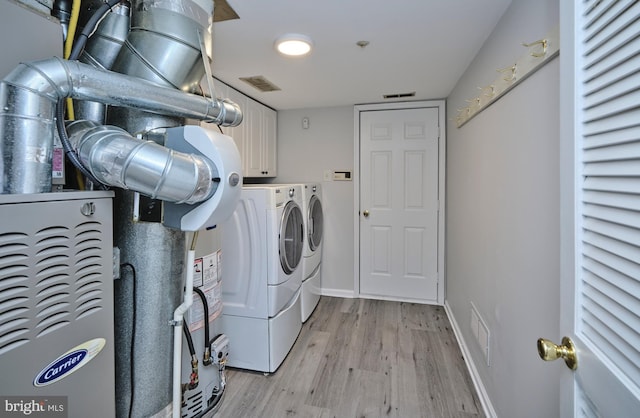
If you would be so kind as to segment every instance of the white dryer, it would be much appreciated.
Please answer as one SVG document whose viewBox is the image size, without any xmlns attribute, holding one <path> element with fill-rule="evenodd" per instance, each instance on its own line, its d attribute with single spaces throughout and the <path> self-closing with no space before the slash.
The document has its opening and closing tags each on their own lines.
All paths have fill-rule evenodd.
<svg viewBox="0 0 640 418">
<path fill-rule="evenodd" d="M 221 225 L 222 268 L 224 277 L 222 288 L 223 311 L 221 323 L 223 333 L 229 337 L 230 342 L 228 366 L 273 373 L 282 362 L 295 342 L 301 329 L 300 290 L 303 277 L 301 264 L 304 245 L 304 224 L 302 210 L 302 190 L 301 186 L 253 185 L 244 187 L 237 208 L 229 220 Z"/>
<path fill-rule="evenodd" d="M 317 183 L 307 183 L 302 185 L 302 209 L 304 217 L 305 237 L 303 251 L 303 280 L 301 290 L 301 305 L 302 323 L 308 319 L 319 302 L 321 290 L 321 266 L 322 250 L 323 228 L 323 212 L 321 200 L 321 184 Z"/>
</svg>

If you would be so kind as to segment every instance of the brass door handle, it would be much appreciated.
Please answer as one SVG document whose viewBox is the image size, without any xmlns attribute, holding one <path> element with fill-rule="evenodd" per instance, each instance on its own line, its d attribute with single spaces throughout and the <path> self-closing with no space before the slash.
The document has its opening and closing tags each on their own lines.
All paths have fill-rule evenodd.
<svg viewBox="0 0 640 418">
<path fill-rule="evenodd" d="M 571 339 L 565 336 L 562 340 L 562 345 L 557 345 L 551 341 L 540 337 L 537 342 L 538 353 L 541 359 L 548 361 L 552 361 L 563 357 L 567 366 L 572 370 L 577 370 L 577 356 L 575 346 Z"/>
<path fill-rule="evenodd" d="M 368 210 L 364 210 L 363 212 L 363 216 L 366 218 L 370 217 L 369 216 L 369 212 Z"/>
</svg>

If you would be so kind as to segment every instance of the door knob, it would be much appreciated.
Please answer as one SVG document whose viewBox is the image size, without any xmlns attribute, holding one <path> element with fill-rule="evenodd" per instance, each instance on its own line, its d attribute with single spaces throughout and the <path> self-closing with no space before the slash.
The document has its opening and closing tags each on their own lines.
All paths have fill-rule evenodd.
<svg viewBox="0 0 640 418">
<path fill-rule="evenodd" d="M 366 218 L 370 217 L 369 216 L 369 212 L 368 210 L 364 210 L 363 212 L 363 216 Z"/>
<path fill-rule="evenodd" d="M 537 342 L 538 353 L 541 359 L 548 361 L 552 361 L 563 357 L 567 366 L 572 370 L 577 370 L 577 356 L 574 344 L 570 338 L 565 336 L 562 340 L 562 345 L 557 345 L 551 341 L 540 337 Z"/>
</svg>

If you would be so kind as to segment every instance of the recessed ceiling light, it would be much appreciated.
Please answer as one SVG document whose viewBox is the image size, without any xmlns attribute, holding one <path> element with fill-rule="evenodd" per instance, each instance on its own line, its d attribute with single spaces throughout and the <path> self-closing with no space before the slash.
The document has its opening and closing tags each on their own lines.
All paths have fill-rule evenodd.
<svg viewBox="0 0 640 418">
<path fill-rule="evenodd" d="M 282 54 L 292 56 L 299 56 L 308 54 L 311 50 L 313 43 L 311 39 L 307 36 L 299 34 L 288 34 L 280 37 L 276 40 L 275 45 L 276 49 Z"/>
</svg>

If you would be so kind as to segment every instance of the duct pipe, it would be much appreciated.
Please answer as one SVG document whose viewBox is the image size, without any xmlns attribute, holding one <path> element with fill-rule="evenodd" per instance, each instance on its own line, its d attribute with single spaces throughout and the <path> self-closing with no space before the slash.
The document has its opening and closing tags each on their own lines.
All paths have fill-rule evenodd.
<svg viewBox="0 0 640 418">
<path fill-rule="evenodd" d="M 130 10 L 128 4 L 124 3 L 119 3 L 111 8 L 111 12 L 106 14 L 91 36 L 86 42 L 86 46 L 82 51 L 79 61 L 101 69 L 110 70 L 120 51 L 129 31 L 130 23 Z M 100 123 L 104 123 L 106 119 L 106 105 L 95 101 L 77 101 L 74 106 L 75 119 L 79 120 L 86 119 Z M 97 4 L 89 4 L 89 8 L 96 8 L 99 3 L 93 2 Z"/>
<path fill-rule="evenodd" d="M 112 70 L 144 79 L 159 85 L 170 86 L 180 90 L 191 92 L 198 91 L 200 82 L 205 73 L 203 55 L 211 51 L 211 24 L 213 5 L 212 0 L 132 0 L 131 29 Z M 203 42 L 205 51 L 201 50 Z"/>
<path fill-rule="evenodd" d="M 48 99 L 55 103 L 56 99 L 68 97 L 81 100 L 94 100 L 105 104 L 139 109 L 166 116 L 172 116 L 195 119 L 225 126 L 237 126 L 243 120 L 240 108 L 235 104 L 226 100 L 204 97 L 187 93 L 171 88 L 162 87 L 130 76 L 96 68 L 89 65 L 54 57 L 50 59 L 18 65 L 1 83 L 11 89 L 18 90 L 15 94 L 21 94 L 19 90 L 27 90 L 43 99 Z"/>
<path fill-rule="evenodd" d="M 67 61 L 55 57 L 42 61 L 21 64 L 0 83 L 0 150 L 2 154 L 2 175 L 0 179 L 1 193 L 40 193 L 50 191 L 53 138 L 53 123 L 56 103 L 59 98 L 71 97 L 76 99 L 98 101 L 110 105 L 144 109 L 150 112 L 170 116 L 195 119 L 227 126 L 236 126 L 243 120 L 240 108 L 234 103 L 219 99 L 209 99 L 170 88 L 160 87 L 132 77 L 96 68 L 82 63 Z"/>
<path fill-rule="evenodd" d="M 192 204 L 204 201 L 213 196 L 219 184 L 212 179 L 219 178 L 218 170 L 213 162 L 202 156 L 177 152 L 151 141 L 146 141 L 132 137 L 129 133 L 120 128 L 112 126 L 101 126 L 89 121 L 71 122 L 67 127 L 70 140 L 82 163 L 98 181 L 108 185 L 140 192 L 153 198 L 171 202 Z"/>
</svg>

